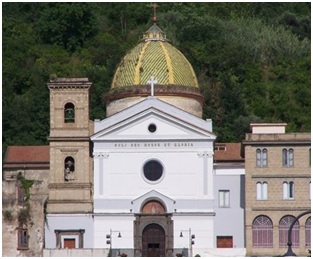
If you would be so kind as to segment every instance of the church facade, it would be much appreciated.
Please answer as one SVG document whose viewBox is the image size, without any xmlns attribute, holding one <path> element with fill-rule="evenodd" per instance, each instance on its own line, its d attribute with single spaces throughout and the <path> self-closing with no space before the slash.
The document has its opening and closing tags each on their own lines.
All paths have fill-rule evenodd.
<svg viewBox="0 0 313 259">
<path fill-rule="evenodd" d="M 96 133 L 91 139 L 94 143 L 94 201 L 95 247 L 102 247 L 106 235 L 112 229 L 117 230 L 123 234 L 123 239 L 117 240 L 114 245 L 127 248 L 134 248 L 134 256 L 150 256 L 156 254 L 162 256 L 173 256 L 173 248 L 189 247 L 187 240 L 177 238 L 182 231 L 191 229 L 193 234 L 197 236 L 197 249 L 203 253 L 208 246 L 214 247 L 213 236 L 214 209 L 213 204 L 213 173 L 209 168 L 213 168 L 213 142 L 215 137 L 212 133 L 211 121 L 204 121 L 153 97 L 147 99 L 113 116 L 95 124 Z"/>
</svg>

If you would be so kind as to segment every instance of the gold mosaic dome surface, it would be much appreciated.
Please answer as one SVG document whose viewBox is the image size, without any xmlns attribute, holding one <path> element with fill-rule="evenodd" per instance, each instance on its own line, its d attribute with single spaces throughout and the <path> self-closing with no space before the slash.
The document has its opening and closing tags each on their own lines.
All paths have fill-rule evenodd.
<svg viewBox="0 0 313 259">
<path fill-rule="evenodd" d="M 116 71 L 112 82 L 111 89 L 115 88 L 147 85 L 152 75 L 157 81 L 157 85 L 174 85 L 198 88 L 198 82 L 192 66 L 182 53 L 168 42 L 164 33 L 155 23 L 144 35 L 142 41 L 123 58 Z"/>
</svg>

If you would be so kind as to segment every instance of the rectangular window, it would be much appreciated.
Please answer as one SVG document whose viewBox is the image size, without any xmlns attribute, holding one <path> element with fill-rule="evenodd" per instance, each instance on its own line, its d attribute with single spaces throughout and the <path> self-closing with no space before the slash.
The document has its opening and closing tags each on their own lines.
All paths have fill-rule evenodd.
<svg viewBox="0 0 313 259">
<path fill-rule="evenodd" d="M 228 190 L 219 190 L 219 207 L 230 207 L 230 191 Z"/>
<path fill-rule="evenodd" d="M 215 146 L 214 150 L 215 149 L 217 151 L 226 151 L 226 146 Z"/>
<path fill-rule="evenodd" d="M 267 195 L 268 189 L 267 191 L 268 184 L 266 182 L 260 183 L 262 182 L 257 182 L 257 200 L 267 200 Z"/>
<path fill-rule="evenodd" d="M 262 198 L 263 200 L 267 200 L 268 198 L 268 194 L 267 196 L 268 190 L 268 185 L 265 181 L 262 186 Z"/>
<path fill-rule="evenodd" d="M 231 236 L 217 236 L 217 248 L 233 248 L 233 237 Z"/>
<path fill-rule="evenodd" d="M 257 149 L 256 152 L 256 163 L 257 167 L 267 167 L 267 149 L 263 148 L 265 149 Z"/>
<path fill-rule="evenodd" d="M 24 205 L 26 198 L 26 194 L 24 188 L 21 186 L 16 187 L 18 188 L 18 205 Z"/>
<path fill-rule="evenodd" d="M 292 149 L 286 149 L 285 147 L 282 151 L 282 155 L 283 165 L 285 167 L 293 167 L 294 165 L 294 150 Z"/>
<path fill-rule="evenodd" d="M 283 185 L 283 199 L 287 200 L 290 199 L 294 199 L 294 183 L 292 182 L 284 182 Z"/>
<path fill-rule="evenodd" d="M 18 229 L 18 249 L 28 249 L 28 238 L 29 240 L 28 234 L 28 230 L 26 229 Z"/>
</svg>

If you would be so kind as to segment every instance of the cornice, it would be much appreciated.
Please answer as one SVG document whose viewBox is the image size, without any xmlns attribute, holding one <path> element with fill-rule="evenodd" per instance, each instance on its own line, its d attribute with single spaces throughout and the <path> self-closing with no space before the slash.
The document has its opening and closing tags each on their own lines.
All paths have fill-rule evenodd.
<svg viewBox="0 0 313 259">
<path fill-rule="evenodd" d="M 259 174 L 257 175 L 252 175 L 251 178 L 311 178 L 311 175 L 309 174 L 279 174 L 273 175 L 263 174 Z M 247 175 L 246 173 L 246 177 L 248 178 Z"/>
<path fill-rule="evenodd" d="M 49 189 L 75 189 L 90 188 L 92 187 L 92 183 L 75 183 L 71 182 L 69 183 L 50 183 L 48 186 Z"/>
</svg>

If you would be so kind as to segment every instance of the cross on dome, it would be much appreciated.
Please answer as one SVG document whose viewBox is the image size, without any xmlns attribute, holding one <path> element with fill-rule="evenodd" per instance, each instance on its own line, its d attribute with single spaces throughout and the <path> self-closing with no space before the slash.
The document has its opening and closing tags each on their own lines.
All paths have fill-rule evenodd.
<svg viewBox="0 0 313 259">
<path fill-rule="evenodd" d="M 156 25 L 157 20 L 157 9 L 159 6 L 155 3 L 151 4 L 148 6 L 154 9 L 154 15 L 153 20 L 154 24 L 144 33 L 142 41 L 168 41 L 164 32 Z"/>
<path fill-rule="evenodd" d="M 156 11 L 159 6 L 155 3 L 151 4 L 150 7 L 154 9 L 154 16 L 153 19 L 155 25 L 157 21 L 157 15 Z"/>
<path fill-rule="evenodd" d="M 154 84 L 157 84 L 157 80 L 155 80 L 154 76 L 151 76 L 149 81 L 147 83 L 151 85 L 151 96 L 154 96 Z"/>
</svg>

